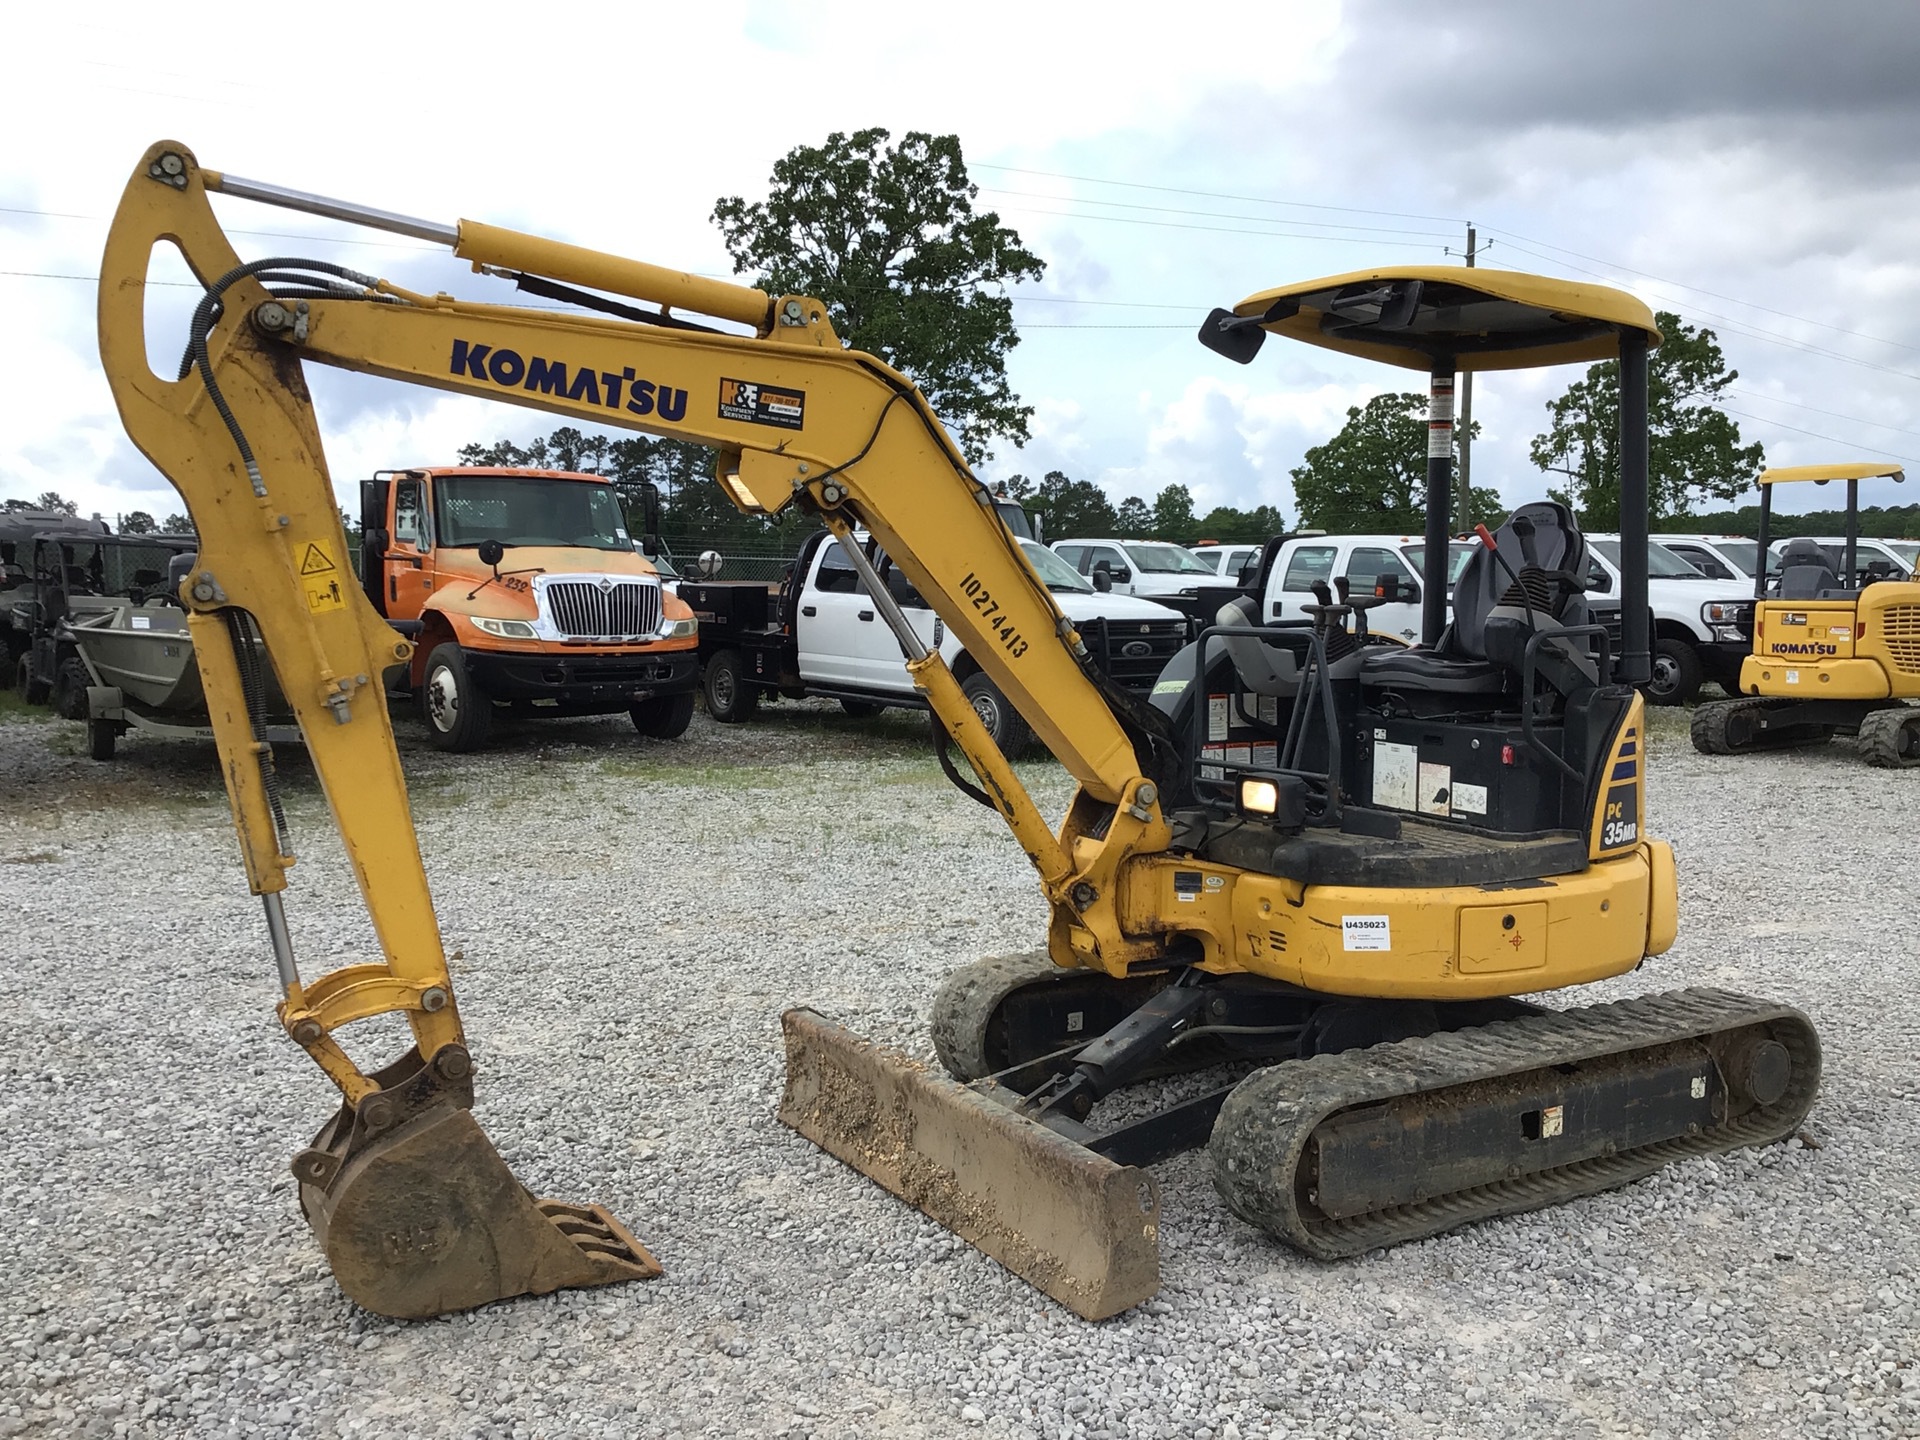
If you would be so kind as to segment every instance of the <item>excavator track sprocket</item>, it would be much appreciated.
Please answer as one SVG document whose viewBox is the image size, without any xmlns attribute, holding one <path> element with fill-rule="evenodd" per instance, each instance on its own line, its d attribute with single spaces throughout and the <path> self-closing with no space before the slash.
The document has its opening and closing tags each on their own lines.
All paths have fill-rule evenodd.
<svg viewBox="0 0 1920 1440">
<path fill-rule="evenodd" d="M 1332 1260 L 1441 1233 L 1470 1222 L 1538 1209 L 1630 1183 L 1678 1160 L 1781 1140 L 1795 1133 L 1815 1098 L 1821 1053 L 1812 1023 L 1800 1011 L 1732 991 L 1692 989 L 1519 1019 L 1268 1067 L 1247 1078 L 1223 1105 L 1210 1141 L 1216 1189 L 1236 1215 L 1314 1257 Z"/>
</svg>

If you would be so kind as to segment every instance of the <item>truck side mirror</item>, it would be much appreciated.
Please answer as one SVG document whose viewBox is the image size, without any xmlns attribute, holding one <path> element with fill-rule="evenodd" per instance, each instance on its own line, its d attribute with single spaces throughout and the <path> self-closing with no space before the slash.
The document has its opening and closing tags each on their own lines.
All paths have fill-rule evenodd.
<svg viewBox="0 0 1920 1440">
<path fill-rule="evenodd" d="M 643 482 L 638 489 L 641 511 L 641 552 L 650 559 L 660 553 L 661 544 L 659 532 L 661 508 L 659 487 L 651 482 Z"/>
<path fill-rule="evenodd" d="M 906 575 L 896 566 L 889 565 L 885 574 L 885 582 L 888 593 L 896 602 L 904 607 L 926 608 L 926 603 L 919 595 Z"/>
<path fill-rule="evenodd" d="M 490 538 L 480 542 L 476 549 L 479 560 L 491 569 L 497 569 L 505 554 L 505 547 L 499 540 Z"/>
<path fill-rule="evenodd" d="M 376 526 L 364 529 L 362 537 L 362 547 L 363 557 L 371 557 L 377 559 L 383 557 L 391 546 L 391 536 L 385 528 Z"/>
<path fill-rule="evenodd" d="M 1113 582 L 1110 574 L 1105 564 L 1095 568 L 1091 576 L 1091 584 L 1096 592 L 1106 593 L 1111 591 Z"/>
</svg>

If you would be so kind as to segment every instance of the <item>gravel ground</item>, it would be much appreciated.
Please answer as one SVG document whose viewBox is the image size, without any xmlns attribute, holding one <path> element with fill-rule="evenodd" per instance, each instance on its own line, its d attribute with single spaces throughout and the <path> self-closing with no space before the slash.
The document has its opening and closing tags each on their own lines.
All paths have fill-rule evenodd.
<svg viewBox="0 0 1920 1440">
<path fill-rule="evenodd" d="M 401 1326 L 356 1312 L 336 1290 L 295 1205 L 285 1162 L 332 1108 L 329 1087 L 273 1024 L 271 964 L 257 902 L 247 896 L 210 749 L 130 739 L 111 767 L 85 760 L 78 725 L 0 722 L 0 1310 L 0 1435 L 1001 1436 L 1920 1435 L 1916 1264 L 1920 1262 L 1920 1030 L 1910 876 L 1919 775 L 1870 771 L 1845 749 L 1709 763 L 1668 715 L 1657 725 L 1651 821 L 1680 851 L 1683 919 L 1676 949 L 1591 999 L 1711 982 L 1787 999 L 1810 1011 L 1827 1045 L 1826 1084 L 1802 1142 L 1682 1165 L 1624 1191 L 1330 1266 L 1306 1262 L 1223 1213 L 1199 1155 L 1162 1164 L 1164 1290 L 1148 1307 L 1099 1326 L 1083 1323 L 778 1125 L 778 1011 L 799 1001 L 926 1056 L 925 1009 L 939 976 L 959 961 L 1034 944 L 1044 915 L 1026 863 L 994 816 L 946 789 L 910 716 L 851 723 L 830 709 L 779 706 L 750 728 L 696 723 L 681 742 L 640 742 L 622 720 L 509 730 L 480 758 L 440 757 L 408 721 L 400 727 L 423 843 L 480 1071 L 479 1118 L 537 1192 L 608 1204 L 663 1258 L 666 1278 Z M 302 858 L 288 906 L 307 973 L 368 953 L 371 937 L 303 756 L 283 763 Z M 1038 762 L 1024 772 L 1050 812 L 1068 796 L 1060 771 Z"/>
</svg>

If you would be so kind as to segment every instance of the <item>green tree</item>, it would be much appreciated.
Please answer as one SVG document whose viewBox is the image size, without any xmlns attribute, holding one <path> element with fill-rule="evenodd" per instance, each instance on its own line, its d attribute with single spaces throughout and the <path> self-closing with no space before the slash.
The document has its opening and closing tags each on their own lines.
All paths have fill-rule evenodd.
<svg viewBox="0 0 1920 1440">
<path fill-rule="evenodd" d="M 1152 535 L 1154 530 L 1154 519 L 1152 510 L 1144 499 L 1138 496 L 1128 496 L 1123 498 L 1116 512 L 1115 533 L 1124 538 L 1146 538 Z"/>
<path fill-rule="evenodd" d="M 1032 407 L 1020 405 L 1007 380 L 1004 358 L 1018 340 L 1005 284 L 1039 278 L 1045 266 L 993 212 L 973 210 L 977 188 L 968 177 L 958 138 L 910 131 L 894 146 L 886 129 L 870 128 L 847 135 L 836 131 L 820 146 L 798 146 L 775 164 L 766 201 L 750 203 L 738 196 L 718 200 L 713 212 L 737 271 L 774 294 L 803 293 L 822 299 L 843 342 L 877 355 L 915 380 L 972 464 L 984 460 L 996 439 L 1025 442 Z"/>
<path fill-rule="evenodd" d="M 1676 314 L 1662 311 L 1655 316 L 1664 341 L 1650 356 L 1648 383 L 1649 456 L 1648 507 L 1651 520 L 1687 517 L 1707 498 L 1730 500 L 1752 487 L 1764 462 L 1762 444 L 1741 445 L 1739 427 L 1716 403 L 1739 374 L 1727 368 L 1713 331 L 1686 325 Z M 1615 529 L 1619 525 L 1618 363 L 1611 361 L 1594 365 L 1559 398 L 1549 403 L 1550 429 L 1532 440 L 1529 455 L 1540 469 L 1566 477 L 1566 484 L 1549 492 L 1574 510 L 1583 523 L 1597 529 Z"/>
<path fill-rule="evenodd" d="M 181 512 L 172 512 L 161 523 L 161 531 L 167 534 L 190 535 L 197 533 L 189 515 Z"/>
<path fill-rule="evenodd" d="M 130 535 L 153 534 L 158 528 L 157 523 L 151 513 L 135 510 L 120 517 L 119 527 L 120 533 Z"/>
<path fill-rule="evenodd" d="M 24 510 L 42 510 L 62 513 L 77 518 L 79 511 L 77 503 L 65 499 L 56 492 L 48 491 L 31 500 L 10 497 L 0 504 L 0 509 L 9 512 Z"/>
<path fill-rule="evenodd" d="M 1183 545 L 1197 536 L 1197 525 L 1191 492 L 1187 486 L 1178 483 L 1165 486 L 1152 503 L 1152 521 L 1155 538 Z"/>
<path fill-rule="evenodd" d="M 1416 532 L 1424 529 L 1428 438 L 1427 397 L 1416 392 L 1377 395 L 1363 407 L 1351 407 L 1341 430 L 1325 444 L 1307 450 L 1303 465 L 1290 471 L 1302 525 L 1336 532 Z M 1476 486 L 1472 499 L 1474 512 L 1459 529 L 1491 516 L 1499 506 L 1496 493 Z"/>
<path fill-rule="evenodd" d="M 1049 471 L 1035 488 L 1032 507 L 1044 516 L 1047 536 L 1057 540 L 1113 535 L 1117 528 L 1116 513 L 1105 492 L 1091 482 L 1070 480 L 1062 471 Z"/>
<path fill-rule="evenodd" d="M 1249 511 L 1223 506 L 1214 508 L 1198 521 L 1195 530 L 1195 538 L 1223 542 L 1263 542 L 1285 530 L 1283 514 L 1277 506 L 1261 505 Z"/>
</svg>

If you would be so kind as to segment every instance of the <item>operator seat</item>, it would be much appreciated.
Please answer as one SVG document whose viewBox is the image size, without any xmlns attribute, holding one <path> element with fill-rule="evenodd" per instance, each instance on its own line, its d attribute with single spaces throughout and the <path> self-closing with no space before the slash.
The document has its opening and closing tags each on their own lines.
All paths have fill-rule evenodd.
<svg viewBox="0 0 1920 1440">
<path fill-rule="evenodd" d="M 1452 622 L 1433 649 L 1382 650 L 1369 654 L 1360 667 L 1360 682 L 1369 688 L 1455 697 L 1482 697 L 1489 701 L 1517 688 L 1528 642 L 1537 629 L 1589 623 L 1583 591 L 1587 561 L 1587 543 L 1566 506 L 1552 500 L 1519 506 L 1494 535 L 1495 550 L 1476 546 L 1454 585 Z M 1584 648 L 1562 636 L 1543 645 L 1536 654 L 1537 671 L 1562 695 L 1597 682 L 1599 672 Z"/>
<path fill-rule="evenodd" d="M 1816 541 L 1805 537 L 1798 537 L 1787 542 L 1782 553 L 1777 596 L 1783 600 L 1813 600 L 1826 597 L 1827 592 L 1842 590 L 1839 579 L 1831 568 L 1826 553 Z"/>
</svg>

